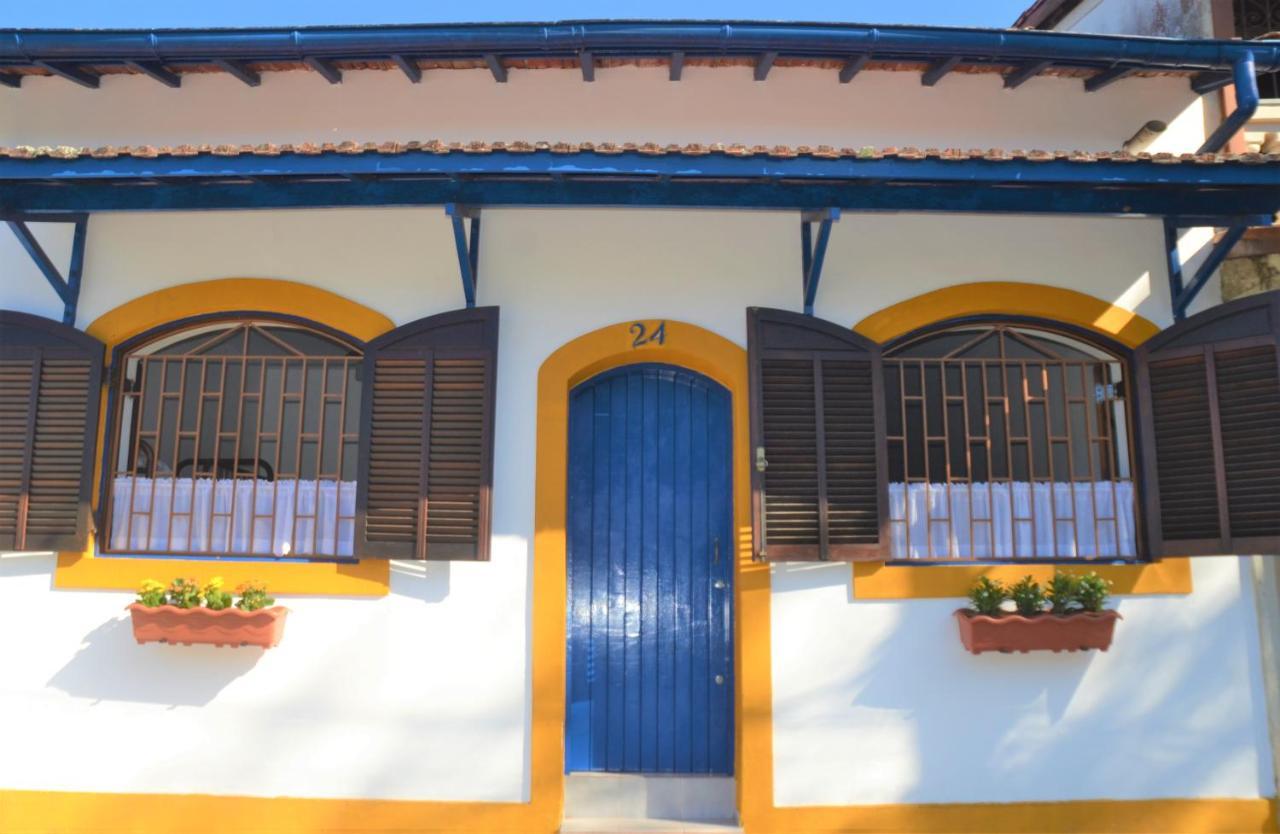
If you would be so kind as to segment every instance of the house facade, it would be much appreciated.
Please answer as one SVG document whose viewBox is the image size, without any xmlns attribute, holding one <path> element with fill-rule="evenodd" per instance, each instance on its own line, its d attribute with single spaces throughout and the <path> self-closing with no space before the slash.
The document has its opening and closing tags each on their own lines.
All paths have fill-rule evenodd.
<svg viewBox="0 0 1280 834">
<path fill-rule="evenodd" d="M 651 22 L 239 31 L 4 32 L 0 44 L 0 264 L 0 715 L 0 831 L 558 831 L 602 815 L 727 821 L 747 831 L 1270 831 L 1276 824 L 1274 647 L 1255 555 L 1279 552 L 1280 301 L 1271 293 L 1224 302 L 1216 268 L 1234 242 L 1280 210 L 1280 159 L 1208 146 L 1224 119 L 1215 91 L 1280 63 L 1280 46 L 1060 33 L 786 24 Z M 978 578 L 1050 580 L 1057 568 L 1104 577 L 1122 618 L 1107 652 L 967 653 L 952 615 Z M 285 638 L 273 649 L 137 644 L 126 609 L 145 579 L 262 582 L 290 610 Z M 1135 154 L 1121 147 L 1152 119 L 1168 127 Z"/>
</svg>

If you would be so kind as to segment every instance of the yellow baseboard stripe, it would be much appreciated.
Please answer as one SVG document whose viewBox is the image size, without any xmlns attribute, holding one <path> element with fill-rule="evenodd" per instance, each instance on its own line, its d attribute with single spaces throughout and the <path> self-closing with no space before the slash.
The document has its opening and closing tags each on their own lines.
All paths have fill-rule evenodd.
<svg viewBox="0 0 1280 834">
<path fill-rule="evenodd" d="M 59 792 L 5 791 L 0 792 L 0 831 L 10 834 L 245 834 L 308 834 L 344 832 L 378 834 L 406 832 L 489 832 L 505 834 L 551 834 L 559 825 L 545 810 L 526 803 L 486 803 L 241 797 L 200 795 L 80 793 Z"/>
<path fill-rule="evenodd" d="M 747 834 L 820 834 L 825 831 L 852 834 L 1252 834 L 1256 832 L 1277 832 L 1275 799 L 1169 799 L 1161 800 L 1038 802 L 999 804 L 935 804 L 832 807 L 778 808 L 760 827 L 748 829 Z"/>
<path fill-rule="evenodd" d="M 505 834 L 552 834 L 560 825 L 552 808 L 547 804 L 269 798 L 193 795 L 0 791 L 0 830 L 8 834 L 226 834 L 314 834 L 321 831 L 367 834 L 469 832 L 501 832 Z M 1170 799 L 1162 800 L 1039 802 L 996 804 L 907 804 L 831 807 L 772 808 L 744 827 L 748 834 L 1008 834 L 1275 834 L 1277 807 L 1274 799 Z"/>
</svg>

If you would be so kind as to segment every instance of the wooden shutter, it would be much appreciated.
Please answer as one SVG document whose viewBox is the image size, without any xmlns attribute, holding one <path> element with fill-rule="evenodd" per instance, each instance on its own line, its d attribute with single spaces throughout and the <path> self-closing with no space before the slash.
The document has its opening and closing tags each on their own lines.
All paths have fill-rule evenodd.
<svg viewBox="0 0 1280 834">
<path fill-rule="evenodd" d="M 498 307 L 454 311 L 422 319 L 393 330 L 370 343 L 364 359 L 364 386 L 357 509 L 360 556 L 449 560 L 489 558 L 494 402 L 498 332 Z"/>
<path fill-rule="evenodd" d="M 90 532 L 90 499 L 104 347 L 100 342 L 67 325 L 23 313 L 0 310 L 0 550 L 83 550 Z"/>
<path fill-rule="evenodd" d="M 1149 546 L 1154 556 L 1280 553 L 1280 295 L 1280 290 L 1228 303 L 1189 318 L 1160 333 L 1139 349 L 1137 357 L 1146 520 Z"/>
<path fill-rule="evenodd" d="M 848 329 L 812 317 L 779 310 L 749 308 L 748 315 L 751 397 L 753 532 L 757 558 L 776 560 L 880 560 L 887 556 L 887 483 L 881 357 L 879 346 Z"/>
</svg>

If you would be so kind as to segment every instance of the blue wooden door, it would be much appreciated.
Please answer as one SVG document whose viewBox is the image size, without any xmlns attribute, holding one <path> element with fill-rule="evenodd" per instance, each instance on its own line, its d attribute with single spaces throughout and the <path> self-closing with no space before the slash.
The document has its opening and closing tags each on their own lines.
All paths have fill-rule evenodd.
<svg viewBox="0 0 1280 834">
<path fill-rule="evenodd" d="M 568 508 L 568 628 L 566 770 L 641 773 L 731 774 L 733 761 L 732 560 L 731 408 L 728 390 L 700 375 L 668 365 L 633 365 L 599 375 L 574 388 L 570 396 Z"/>
</svg>

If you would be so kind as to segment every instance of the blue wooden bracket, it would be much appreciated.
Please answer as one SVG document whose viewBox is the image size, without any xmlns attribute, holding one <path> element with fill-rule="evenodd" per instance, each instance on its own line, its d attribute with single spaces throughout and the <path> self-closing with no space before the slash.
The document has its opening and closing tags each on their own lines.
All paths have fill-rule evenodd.
<svg viewBox="0 0 1280 834">
<path fill-rule="evenodd" d="M 1166 218 L 1164 225 L 1164 232 L 1172 310 L 1175 321 L 1180 321 L 1186 318 L 1188 308 L 1249 227 L 1255 225 L 1269 225 L 1270 218 L 1244 217 L 1236 220 L 1213 246 L 1189 284 L 1185 283 L 1181 260 L 1178 250 L 1178 232 L 1182 225 Z"/>
<path fill-rule="evenodd" d="M 51 260 L 22 218 L 8 219 L 8 226 L 64 304 L 63 323 L 74 327 L 81 285 L 87 229 L 88 215 L 79 214 L 68 216 L 37 216 L 26 219 L 41 222 L 70 222 L 75 223 L 70 261 L 67 274 L 65 278 Z"/>
<path fill-rule="evenodd" d="M 473 308 L 476 304 L 476 289 L 478 282 L 478 265 L 480 241 L 480 209 L 462 206 L 455 203 L 449 203 L 445 205 L 446 214 L 451 218 L 466 307 Z M 470 220 L 469 232 L 464 226 L 464 220 Z"/>
<path fill-rule="evenodd" d="M 801 216 L 802 274 L 802 285 L 805 315 L 813 315 L 815 302 L 829 240 L 832 223 L 839 219 L 841 211 L 837 208 L 829 208 L 824 210 L 804 212 Z M 812 226 L 816 222 L 819 227 L 816 243 L 813 242 Z"/>
</svg>

